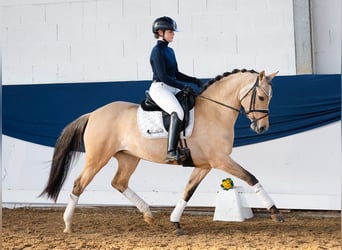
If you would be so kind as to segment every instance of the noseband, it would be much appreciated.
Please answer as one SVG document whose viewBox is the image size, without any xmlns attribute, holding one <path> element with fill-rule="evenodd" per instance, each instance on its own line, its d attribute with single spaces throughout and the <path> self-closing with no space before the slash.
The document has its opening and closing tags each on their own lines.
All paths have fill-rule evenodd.
<svg viewBox="0 0 342 250">
<path fill-rule="evenodd" d="M 265 113 L 265 115 L 256 119 L 257 118 L 253 118 L 251 122 L 255 124 L 257 121 L 262 119 L 268 116 L 269 112 L 269 110 L 263 109 L 257 109 L 255 108 L 256 102 L 256 89 L 259 87 L 269 98 L 272 94 L 265 93 L 267 92 L 259 85 L 259 77 L 257 77 L 256 81 L 252 87 L 240 100 L 241 103 L 252 91 L 250 104 L 249 106 L 249 110 L 244 110 L 244 111 L 223 103 L 201 95 L 197 96 L 204 99 L 205 99 L 220 105 L 233 110 L 241 114 L 243 114 L 248 115 L 248 114 L 257 112 L 260 113 Z"/>
</svg>

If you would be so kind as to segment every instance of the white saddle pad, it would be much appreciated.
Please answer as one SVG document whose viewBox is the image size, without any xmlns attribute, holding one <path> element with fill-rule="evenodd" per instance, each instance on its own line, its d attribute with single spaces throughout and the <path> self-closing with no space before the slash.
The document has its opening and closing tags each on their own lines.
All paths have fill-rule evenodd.
<svg viewBox="0 0 342 250">
<path fill-rule="evenodd" d="M 138 126 L 142 133 L 144 137 L 149 138 L 167 138 L 168 134 L 168 133 L 165 129 L 163 123 L 162 112 L 160 111 L 144 111 L 139 105 L 137 113 Z M 189 124 L 185 130 L 185 136 L 181 132 L 181 138 L 188 138 L 191 134 L 193 129 L 194 121 L 194 108 L 190 111 Z"/>
</svg>

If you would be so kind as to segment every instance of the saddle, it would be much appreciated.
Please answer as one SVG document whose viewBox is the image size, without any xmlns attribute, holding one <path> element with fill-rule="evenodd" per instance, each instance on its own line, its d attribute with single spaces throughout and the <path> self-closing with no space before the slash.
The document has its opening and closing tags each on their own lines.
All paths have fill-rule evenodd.
<svg viewBox="0 0 342 250">
<path fill-rule="evenodd" d="M 196 97 L 197 97 L 197 93 L 191 88 L 189 87 L 185 87 L 184 89 L 179 92 L 175 95 L 182 107 L 184 112 L 184 117 L 182 125 L 182 131 L 184 131 L 186 127 L 187 127 L 189 123 L 190 111 L 194 106 Z M 170 115 L 160 108 L 153 100 L 149 94 L 148 91 L 145 92 L 146 98 L 145 100 L 141 102 L 141 106 L 144 111 L 160 111 L 162 112 L 163 122 L 164 126 L 167 131 L 169 130 L 170 120 Z"/>
<path fill-rule="evenodd" d="M 182 131 L 185 136 L 185 130 L 189 123 L 190 119 L 190 112 L 194 107 L 195 101 L 197 94 L 192 88 L 186 87 L 175 95 L 177 99 L 181 105 L 184 111 L 184 117 L 182 125 Z M 145 111 L 162 111 L 162 116 L 163 124 L 166 131 L 169 131 L 170 121 L 170 115 L 161 109 L 153 100 L 147 90 L 145 93 L 146 99 L 140 103 L 141 108 Z M 195 166 L 192 160 L 190 149 L 187 146 L 185 138 L 183 143 L 181 139 L 179 141 L 180 147 L 178 147 L 178 155 L 182 155 L 186 157 L 182 161 L 180 156 L 178 160 L 177 159 L 178 164 L 188 167 L 192 167 Z"/>
</svg>

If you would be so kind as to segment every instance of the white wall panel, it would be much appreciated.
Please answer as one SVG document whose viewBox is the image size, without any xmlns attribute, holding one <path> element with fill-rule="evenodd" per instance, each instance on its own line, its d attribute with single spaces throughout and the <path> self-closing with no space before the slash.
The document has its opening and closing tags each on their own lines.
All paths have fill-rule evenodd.
<svg viewBox="0 0 342 250">
<path fill-rule="evenodd" d="M 150 15 L 150 1 L 146 1 L 128 0 L 124 0 L 123 3 L 123 16 L 128 17 L 135 17 L 133 18 L 141 17 L 145 17 Z"/>
<path fill-rule="evenodd" d="M 45 6 L 39 5 L 32 5 L 30 6 L 26 6 L 24 10 L 22 11 L 21 12 L 20 19 L 20 23 L 23 24 L 27 25 L 32 24 L 41 24 L 45 22 L 45 16 L 46 18 L 45 11 Z"/>
<path fill-rule="evenodd" d="M 207 0 L 207 9 L 208 13 L 215 15 L 225 15 L 229 14 L 229 12 L 238 10 L 237 9 L 237 1 L 235 0 Z"/>
<path fill-rule="evenodd" d="M 207 8 L 207 1 L 205 0 L 180 0 L 178 1 L 179 7 L 179 15 L 184 16 L 192 16 L 201 15 L 205 13 Z"/>
<path fill-rule="evenodd" d="M 150 46 L 150 41 L 148 40 L 144 40 L 140 42 L 137 43 L 135 40 L 127 39 L 128 40 L 124 40 L 123 47 L 124 45 L 123 49 L 124 57 L 133 59 L 142 58 L 146 59 L 147 62 L 149 62 L 149 58 L 151 50 Z"/>
<path fill-rule="evenodd" d="M 286 67 L 282 66 L 278 69 L 282 75 L 295 73 L 294 38 L 292 15 L 292 1 L 288 0 L 275 3 L 265 0 L 256 2 L 251 0 L 238 1 L 192 0 L 155 1 L 145 0 L 123 0 L 119 1 L 101 0 L 78 1 L 36 0 L 18 1 L 6 1 L 3 8 L 4 20 L 2 29 L 4 36 L 3 78 L 4 84 L 23 83 L 27 84 L 56 82 L 61 83 L 89 81 L 146 80 L 150 79 L 151 71 L 149 64 L 150 51 L 155 42 L 151 29 L 152 22 L 157 16 L 170 15 L 177 21 L 180 31 L 171 45 L 176 51 L 180 68 L 186 73 L 204 78 L 211 78 L 224 71 L 234 70 L 235 66 L 259 70 L 268 69 L 269 65 L 268 61 L 262 59 L 261 55 L 274 54 L 273 65 L 282 65 L 283 55 L 287 55 Z M 120 72 L 109 71 L 120 67 Z"/>
<path fill-rule="evenodd" d="M 2 24 L 5 28 L 9 26 L 11 26 L 21 24 L 21 14 L 24 7 L 25 6 L 18 5 L 20 6 L 13 6 L 5 8 L 6 7 L 2 7 Z"/>
<path fill-rule="evenodd" d="M 255 64 L 257 69 L 267 69 L 267 72 L 272 72 L 272 73 L 277 71 L 281 72 L 285 72 L 289 70 L 292 70 L 292 66 L 293 66 L 291 62 L 294 60 L 293 55 L 285 54 L 276 54 L 278 55 L 270 54 L 265 54 L 263 55 L 258 55 L 255 59 Z M 273 63 L 276 61 L 281 61 L 276 64 Z"/>
<path fill-rule="evenodd" d="M 322 1 L 318 0 L 311 0 L 312 10 L 312 22 L 313 44 L 314 69 L 315 73 L 322 74 L 332 74 L 341 73 L 341 13 L 342 15 L 341 1 L 339 0 Z"/>
<path fill-rule="evenodd" d="M 123 2 L 125 1 L 115 1 L 101 0 L 99 1 L 92 1 L 89 3 L 84 3 L 84 9 L 86 10 L 85 15 L 87 22 L 91 22 L 108 23 L 112 23 L 119 19 L 120 20 L 123 15 L 123 7 L 124 9 Z"/>
<path fill-rule="evenodd" d="M 68 79 L 70 83 L 71 82 L 77 82 L 79 81 L 79 77 L 80 75 L 83 76 L 82 80 L 86 80 L 87 75 L 86 72 L 88 73 L 90 73 L 86 71 L 84 64 L 78 64 L 76 65 L 70 62 L 64 62 L 66 63 L 58 64 L 57 65 L 56 79 L 55 82 L 59 82 L 61 78 L 62 79 Z M 93 70 L 97 70 L 94 68 L 90 69 Z"/>
<path fill-rule="evenodd" d="M 31 71 L 32 77 L 32 82 L 46 82 L 53 81 L 53 82 L 57 80 L 57 75 L 58 71 L 57 66 L 56 64 L 49 64 L 45 62 L 41 61 L 43 62 L 38 62 L 33 65 L 32 66 L 32 73 Z"/>
<path fill-rule="evenodd" d="M 248 0 L 238 0 L 237 2 L 236 0 L 237 6 L 237 10 L 243 12 L 247 13 L 250 12 L 254 12 L 258 13 L 262 12 L 267 9 L 267 0 L 250 1 Z"/>
<path fill-rule="evenodd" d="M 57 3 L 42 5 L 45 9 L 45 23 L 48 24 L 79 24 L 83 22 L 83 3 L 81 2 L 66 1 L 64 2 L 55 2 Z"/>
<path fill-rule="evenodd" d="M 226 71 L 228 63 L 227 61 L 230 61 L 231 57 L 225 58 L 227 57 L 218 57 L 214 55 L 208 55 L 208 54 L 199 59 L 194 61 L 195 71 L 197 76 L 202 77 L 204 77 L 214 71 L 218 72 L 217 73 L 216 75 L 212 75 L 213 78 L 217 75 L 221 74 Z"/>
</svg>

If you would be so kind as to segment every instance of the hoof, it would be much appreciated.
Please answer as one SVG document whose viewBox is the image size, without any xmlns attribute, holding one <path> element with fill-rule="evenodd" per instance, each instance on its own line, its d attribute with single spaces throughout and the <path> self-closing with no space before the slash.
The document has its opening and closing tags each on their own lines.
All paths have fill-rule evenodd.
<svg viewBox="0 0 342 250">
<path fill-rule="evenodd" d="M 273 221 L 278 222 L 285 222 L 285 221 L 281 213 L 275 213 L 277 214 L 272 214 L 271 217 Z"/>
<path fill-rule="evenodd" d="M 144 216 L 144 220 L 147 224 L 152 225 L 154 225 L 154 220 L 152 215 L 150 214 L 145 213 Z"/>
<path fill-rule="evenodd" d="M 65 228 L 63 232 L 66 233 L 70 234 L 71 232 L 72 234 L 72 229 L 70 228 Z"/>
<path fill-rule="evenodd" d="M 183 229 L 180 228 L 175 230 L 176 236 L 180 236 L 184 235 L 184 233 Z"/>
</svg>

